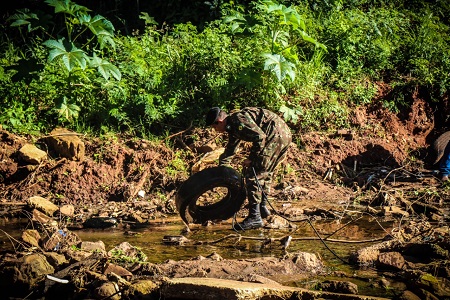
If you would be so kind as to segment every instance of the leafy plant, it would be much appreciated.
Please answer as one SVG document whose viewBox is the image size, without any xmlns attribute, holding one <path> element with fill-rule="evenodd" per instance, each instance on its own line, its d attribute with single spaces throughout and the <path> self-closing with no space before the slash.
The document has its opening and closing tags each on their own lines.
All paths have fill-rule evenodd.
<svg viewBox="0 0 450 300">
<path fill-rule="evenodd" d="M 257 2 L 255 6 L 256 12 L 250 15 L 244 15 L 239 12 L 229 15 L 224 18 L 224 22 L 229 23 L 231 32 L 244 38 L 253 39 L 257 39 L 263 41 L 264 47 L 259 54 L 264 61 L 264 70 L 269 72 L 276 79 L 275 86 L 279 93 L 285 93 L 285 88 L 281 83 L 288 78 L 293 82 L 296 75 L 296 67 L 299 62 L 298 53 L 298 49 L 306 43 L 310 43 L 325 50 L 325 46 L 307 34 L 306 29 L 306 24 L 297 11 L 293 6 L 288 7 L 270 0 L 263 0 Z M 265 99 L 269 99 L 268 94 Z"/>
<path fill-rule="evenodd" d="M 90 10 L 69 0 L 46 0 L 45 3 L 54 8 L 54 14 L 63 16 L 64 31 L 60 30 L 57 34 L 58 38 L 52 38 L 44 41 L 43 45 L 49 49 L 47 58 L 49 63 L 55 62 L 59 67 L 58 71 L 66 77 L 66 84 L 62 87 L 59 98 L 55 102 L 55 109 L 63 120 L 72 121 L 77 118 L 82 106 L 86 105 L 83 101 L 73 90 L 82 82 L 78 81 L 83 78 L 88 81 L 91 73 L 89 69 L 96 69 L 106 81 L 112 77 L 121 81 L 121 73 L 118 68 L 108 61 L 97 55 L 104 50 L 114 50 L 115 46 L 114 37 L 114 27 L 111 22 L 99 15 L 93 17 L 89 14 Z M 48 15 L 33 13 L 26 8 L 9 17 L 12 27 L 26 27 L 29 32 L 43 30 L 47 36 L 51 36 L 49 29 L 50 19 Z"/>
</svg>

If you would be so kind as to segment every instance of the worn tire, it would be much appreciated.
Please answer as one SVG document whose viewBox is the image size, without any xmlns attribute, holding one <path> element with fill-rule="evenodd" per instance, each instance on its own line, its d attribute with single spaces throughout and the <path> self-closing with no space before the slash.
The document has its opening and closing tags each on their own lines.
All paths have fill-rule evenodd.
<svg viewBox="0 0 450 300">
<path fill-rule="evenodd" d="M 225 220 L 231 218 L 241 207 L 246 197 L 245 189 L 240 174 L 230 167 L 220 166 L 205 169 L 190 176 L 180 187 L 177 192 L 176 199 L 176 207 L 183 221 L 188 224 L 190 223 L 201 224 L 209 220 Z M 205 193 L 218 187 L 222 187 L 227 189 L 227 194 L 220 200 L 208 205 L 197 205 L 197 200 Z"/>
</svg>

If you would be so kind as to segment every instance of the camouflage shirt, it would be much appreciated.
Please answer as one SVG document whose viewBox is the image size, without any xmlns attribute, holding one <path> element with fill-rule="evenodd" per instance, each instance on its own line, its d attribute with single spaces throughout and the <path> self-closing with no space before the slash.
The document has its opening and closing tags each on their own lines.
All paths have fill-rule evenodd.
<svg viewBox="0 0 450 300">
<path fill-rule="evenodd" d="M 279 148 L 279 144 L 288 145 L 291 141 L 291 135 L 290 130 L 286 123 L 276 114 L 268 110 L 254 107 L 247 107 L 237 112 L 230 114 L 227 118 L 226 132 L 228 132 L 229 138 L 225 151 L 220 157 L 219 162 L 222 165 L 230 164 L 232 157 L 235 153 L 240 141 L 246 141 L 252 143 L 249 159 L 255 161 L 259 158 L 266 156 L 275 151 Z"/>
</svg>

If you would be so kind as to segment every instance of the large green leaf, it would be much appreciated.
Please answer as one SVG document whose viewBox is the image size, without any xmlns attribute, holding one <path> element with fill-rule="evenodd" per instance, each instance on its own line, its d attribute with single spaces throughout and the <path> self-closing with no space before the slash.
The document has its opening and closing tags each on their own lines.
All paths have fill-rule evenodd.
<svg viewBox="0 0 450 300">
<path fill-rule="evenodd" d="M 290 77 L 292 81 L 295 79 L 295 69 L 296 69 L 294 64 L 286 60 L 282 55 L 276 54 L 265 53 L 262 55 L 265 59 L 264 70 L 268 70 L 272 72 L 277 78 L 280 83 L 283 80 L 288 76 Z"/>
<path fill-rule="evenodd" d="M 94 16 L 93 19 L 90 15 L 87 14 L 79 16 L 80 25 L 81 24 L 89 28 L 91 32 L 95 35 L 99 41 L 101 48 L 105 47 L 107 43 L 108 44 L 115 48 L 115 43 L 113 39 L 114 35 L 114 28 L 113 24 L 102 16 L 98 15 Z"/>
<path fill-rule="evenodd" d="M 109 62 L 99 57 L 95 54 L 91 60 L 91 66 L 95 68 L 97 68 L 98 72 L 107 80 L 109 79 L 111 75 L 117 80 L 120 81 L 121 79 L 121 73 L 118 68 Z"/>
<path fill-rule="evenodd" d="M 88 61 L 88 57 L 84 51 L 76 47 L 73 43 L 69 42 L 63 38 L 57 41 L 55 40 L 47 40 L 43 44 L 51 49 L 49 53 L 48 60 L 50 61 L 57 60 L 61 60 L 63 64 L 70 73 L 73 68 L 78 66 L 82 69 L 85 69 Z"/>
<path fill-rule="evenodd" d="M 46 0 L 45 2 L 49 5 L 55 8 L 55 13 L 63 13 L 71 15 L 75 17 L 76 16 L 80 14 L 85 14 L 89 12 L 91 10 L 86 7 L 77 4 L 69 0 Z"/>
<path fill-rule="evenodd" d="M 17 13 L 11 16 L 6 20 L 13 21 L 10 26 L 14 27 L 27 26 L 28 33 L 29 32 L 36 30 L 40 28 L 47 29 L 50 22 L 51 16 L 47 14 L 40 12 L 35 13 L 31 13 L 30 10 L 25 8 L 21 10 L 17 10 Z"/>
</svg>

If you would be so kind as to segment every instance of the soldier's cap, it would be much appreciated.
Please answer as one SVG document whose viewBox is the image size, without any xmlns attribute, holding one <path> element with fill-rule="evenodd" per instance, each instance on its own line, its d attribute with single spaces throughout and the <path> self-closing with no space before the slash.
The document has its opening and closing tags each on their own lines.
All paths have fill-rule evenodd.
<svg viewBox="0 0 450 300">
<path fill-rule="evenodd" d="M 207 126 L 211 126 L 212 124 L 216 122 L 221 110 L 219 107 L 214 107 L 210 109 L 206 115 L 205 121 L 205 125 Z"/>
</svg>

